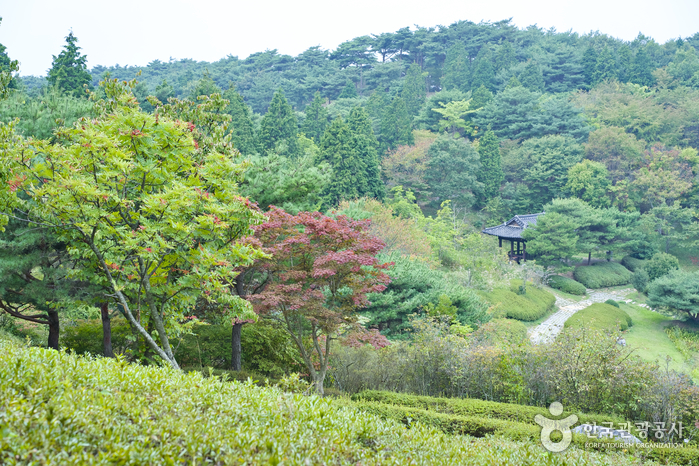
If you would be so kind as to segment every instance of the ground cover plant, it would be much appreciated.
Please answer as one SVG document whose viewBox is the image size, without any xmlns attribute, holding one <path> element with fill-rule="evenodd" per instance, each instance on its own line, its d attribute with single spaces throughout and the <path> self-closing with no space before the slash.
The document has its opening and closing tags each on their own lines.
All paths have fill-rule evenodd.
<svg viewBox="0 0 699 466">
<path fill-rule="evenodd" d="M 606 303 L 595 303 L 580 311 L 578 311 L 565 322 L 565 328 L 573 328 L 586 329 L 593 328 L 605 330 L 614 330 L 618 328 L 623 331 L 628 329 L 633 324 L 632 320 L 625 311 L 621 310 L 618 305 L 616 306 Z"/>
<path fill-rule="evenodd" d="M 558 275 L 552 275 L 548 280 L 548 285 L 553 288 L 570 294 L 577 295 L 581 296 L 586 294 L 586 287 L 582 284 L 570 278 L 564 276 Z"/>
<path fill-rule="evenodd" d="M 588 288 L 595 289 L 630 284 L 633 274 L 621 264 L 613 262 L 599 262 L 588 266 L 577 266 L 574 271 L 574 276 L 575 280 L 581 283 Z"/>
</svg>

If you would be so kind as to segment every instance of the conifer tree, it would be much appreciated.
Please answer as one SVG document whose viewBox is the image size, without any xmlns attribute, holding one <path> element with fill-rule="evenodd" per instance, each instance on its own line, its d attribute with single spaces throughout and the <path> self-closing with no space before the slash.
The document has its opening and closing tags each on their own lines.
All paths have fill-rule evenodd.
<svg viewBox="0 0 699 466">
<path fill-rule="evenodd" d="M 590 88 L 594 83 L 594 78 L 597 67 L 598 55 L 596 49 L 592 46 L 588 46 L 584 53 L 582 58 L 583 74 L 585 84 Z"/>
<path fill-rule="evenodd" d="M 596 84 L 605 80 L 612 80 L 617 78 L 616 62 L 611 49 L 605 46 L 598 56 L 594 74 L 593 75 L 593 84 Z"/>
<path fill-rule="evenodd" d="M 51 69 L 48 72 L 47 80 L 50 86 L 56 86 L 62 91 L 73 95 L 79 97 L 86 95 L 84 85 L 91 87 L 92 78 L 86 67 L 87 57 L 79 52 L 80 48 L 77 44 L 78 40 L 71 31 L 66 38 L 66 44 L 58 56 L 53 56 L 53 61 Z"/>
<path fill-rule="evenodd" d="M 458 40 L 453 46 L 448 49 L 445 60 L 441 82 L 442 89 L 447 90 L 451 90 L 455 89 L 465 91 L 469 89 L 469 64 L 468 54 L 463 43 Z"/>
<path fill-rule="evenodd" d="M 190 92 L 189 98 L 196 101 L 199 96 L 207 96 L 215 93 L 222 94 L 221 88 L 214 82 L 209 73 L 208 70 L 205 70 L 200 79 L 196 81 Z"/>
<path fill-rule="evenodd" d="M 385 93 L 381 90 L 377 89 L 370 94 L 364 106 L 368 112 L 372 122 L 372 126 L 376 134 L 380 134 L 383 117 L 385 111 L 388 104 L 388 100 Z"/>
<path fill-rule="evenodd" d="M 480 159 L 480 169 L 478 175 L 478 181 L 483 184 L 482 193 L 483 191 L 483 204 L 497 196 L 501 185 L 504 180 L 504 175 L 501 166 L 501 158 L 498 139 L 492 130 L 487 130 L 479 140 L 478 151 Z"/>
<path fill-rule="evenodd" d="M 495 70 L 492 61 L 492 55 L 486 45 L 481 47 L 481 48 L 473 64 L 470 83 L 471 85 L 471 89 L 476 89 L 482 85 L 492 91 L 495 89 L 494 81 L 495 75 Z"/>
<path fill-rule="evenodd" d="M 328 125 L 329 121 L 328 113 L 326 109 L 323 105 L 323 100 L 319 92 L 317 90 L 311 103 L 306 107 L 305 112 L 306 117 L 302 127 L 302 131 L 307 137 L 311 139 L 317 144 L 319 144 Z"/>
<path fill-rule="evenodd" d="M 400 145 L 409 145 L 414 143 L 411 127 L 411 118 L 408 112 L 404 100 L 400 97 L 396 97 L 385 110 L 382 118 L 380 139 L 382 152 L 388 149 L 392 149 Z"/>
<path fill-rule="evenodd" d="M 510 41 L 506 41 L 501 45 L 499 46 L 495 60 L 496 66 L 498 70 L 506 70 L 517 63 L 516 54 L 515 50 Z"/>
<path fill-rule="evenodd" d="M 426 94 L 426 88 L 425 81 L 422 75 L 422 71 L 419 65 L 414 62 L 409 68 L 406 74 L 401 95 L 405 102 L 409 115 L 414 116 L 418 114 L 425 100 Z"/>
<path fill-rule="evenodd" d="M 358 98 L 359 96 L 357 92 L 355 84 L 352 81 L 348 80 L 345 86 L 341 92 L 338 97 L 338 99 L 349 98 Z"/>
<path fill-rule="evenodd" d="M 267 112 L 262 119 L 258 136 L 258 148 L 262 154 L 277 150 L 281 150 L 286 153 L 283 155 L 296 156 L 298 153 L 297 139 L 298 131 L 298 124 L 292 108 L 285 97 L 283 92 L 280 88 L 274 95 L 274 96 Z M 285 146 L 283 149 L 281 145 Z"/>
<path fill-rule="evenodd" d="M 174 97 L 174 89 L 171 85 L 167 83 L 166 79 L 163 79 L 160 84 L 156 86 L 155 91 L 155 96 L 158 100 L 164 104 L 167 104 L 169 98 Z"/>
<path fill-rule="evenodd" d="M 367 188 L 361 195 L 375 198 L 381 200 L 385 198 L 385 189 L 384 184 L 381 179 L 379 160 L 377 151 L 379 146 L 378 142 L 374 134 L 369 116 L 365 109 L 361 107 L 354 107 L 348 117 L 347 124 L 352 134 L 354 149 L 365 167 L 366 172 Z"/>
<path fill-rule="evenodd" d="M 471 100 L 470 105 L 470 109 L 477 110 L 484 107 L 493 99 L 493 94 L 485 86 L 481 85 L 479 88 L 473 91 Z"/>
<path fill-rule="evenodd" d="M 616 65 L 617 69 L 616 72 L 618 80 L 623 83 L 629 82 L 631 75 L 632 61 L 632 57 L 631 50 L 627 44 L 622 44 L 618 51 L 617 56 Z"/>
<path fill-rule="evenodd" d="M 519 80 L 522 85 L 527 88 L 534 91 L 543 91 L 545 84 L 541 67 L 536 62 L 529 60 L 523 71 L 519 76 Z"/>
<path fill-rule="evenodd" d="M 327 129 L 322 139 L 320 160 L 328 163 L 333 171 L 333 177 L 324 190 L 325 206 L 337 206 L 341 200 L 356 199 L 368 190 L 368 185 L 366 177 L 366 166 L 359 157 L 353 146 L 353 136 L 348 126 L 338 116 Z"/>
<path fill-rule="evenodd" d="M 244 101 L 243 97 L 238 93 L 232 84 L 223 94 L 223 98 L 230 102 L 225 111 L 232 117 L 229 128 L 234 147 L 240 151 L 243 155 L 250 155 L 256 152 L 254 129 L 251 117 L 251 111 Z"/>
<path fill-rule="evenodd" d="M 645 48 L 640 48 L 637 52 L 633 60 L 631 74 L 631 82 L 645 86 L 653 86 L 655 79 L 652 74 L 653 68 L 652 62 Z"/>
</svg>

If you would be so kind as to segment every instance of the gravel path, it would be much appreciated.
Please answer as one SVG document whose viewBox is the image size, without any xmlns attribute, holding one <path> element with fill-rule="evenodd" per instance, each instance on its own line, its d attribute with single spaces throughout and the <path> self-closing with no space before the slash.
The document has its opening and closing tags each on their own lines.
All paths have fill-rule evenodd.
<svg viewBox="0 0 699 466">
<path fill-rule="evenodd" d="M 587 298 L 578 302 L 573 302 L 557 296 L 556 301 L 559 310 L 548 318 L 542 323 L 531 330 L 529 336 L 533 344 L 552 342 L 563 328 L 565 321 L 578 311 L 585 308 L 594 303 L 599 303 L 611 299 L 620 302 L 627 302 L 626 295 L 634 291 L 633 289 L 611 290 L 602 289 L 600 290 L 595 290 L 587 289 Z"/>
</svg>

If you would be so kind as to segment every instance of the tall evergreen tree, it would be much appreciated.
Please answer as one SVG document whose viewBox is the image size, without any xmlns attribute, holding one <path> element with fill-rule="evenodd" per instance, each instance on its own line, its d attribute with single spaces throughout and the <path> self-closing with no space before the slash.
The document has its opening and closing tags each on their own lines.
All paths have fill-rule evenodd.
<svg viewBox="0 0 699 466">
<path fill-rule="evenodd" d="M 257 152 L 253 125 L 251 115 L 251 110 L 246 104 L 242 96 L 238 93 L 232 84 L 223 94 L 223 98 L 230 102 L 225 111 L 232 117 L 229 128 L 231 139 L 235 147 L 244 155 L 250 155 Z"/>
<path fill-rule="evenodd" d="M 652 73 L 654 68 L 651 59 L 646 51 L 645 47 L 640 47 L 633 60 L 631 75 L 631 82 L 645 86 L 653 86 L 655 79 Z"/>
<path fill-rule="evenodd" d="M 482 85 L 492 91 L 495 91 L 495 70 L 493 64 L 492 55 L 487 45 L 481 46 L 481 48 L 473 64 L 470 82 L 471 89 L 476 89 Z"/>
<path fill-rule="evenodd" d="M 632 55 L 630 47 L 626 44 L 622 44 L 618 51 L 617 56 L 616 64 L 617 68 L 616 72 L 618 80 L 623 83 L 629 82 L 631 77 L 632 59 Z"/>
<path fill-rule="evenodd" d="M 501 45 L 499 47 L 495 59 L 495 63 L 498 71 L 502 70 L 506 70 L 517 63 L 516 52 L 510 41 L 506 41 Z"/>
<path fill-rule="evenodd" d="M 62 91 L 78 97 L 86 96 L 84 84 L 91 88 L 92 77 L 86 67 L 87 57 L 79 52 L 80 48 L 77 44 L 78 40 L 71 31 L 66 38 L 66 44 L 58 56 L 53 56 L 53 61 L 51 69 L 48 72 L 47 80 L 50 86 L 56 86 Z"/>
<path fill-rule="evenodd" d="M 478 181 L 483 184 L 482 192 L 483 196 L 482 203 L 484 204 L 498 195 L 500 187 L 505 178 L 501 166 L 501 158 L 498 138 L 492 130 L 487 130 L 479 140 L 478 149 L 480 160 L 480 169 L 478 173 Z"/>
<path fill-rule="evenodd" d="M 342 90 L 338 97 L 339 99 L 348 98 L 358 98 L 359 96 L 357 92 L 355 84 L 352 81 L 348 80 L 345 86 Z"/>
<path fill-rule="evenodd" d="M 476 110 L 485 107 L 493 98 L 493 93 L 488 90 L 485 86 L 481 85 L 481 86 L 472 92 L 472 96 L 470 104 L 470 109 Z"/>
<path fill-rule="evenodd" d="M 294 111 L 284 95 L 283 91 L 280 89 L 275 93 L 271 103 L 267 112 L 262 119 L 258 136 L 258 147 L 262 155 L 272 151 L 279 150 L 285 153 L 282 155 L 294 156 L 298 155 L 298 147 L 297 143 L 298 129 L 298 125 Z"/>
<path fill-rule="evenodd" d="M 221 88 L 214 82 L 209 73 L 208 70 L 205 70 L 200 79 L 194 82 L 194 85 L 191 90 L 189 96 L 192 100 L 196 100 L 200 96 L 207 96 L 215 93 L 222 94 Z"/>
<path fill-rule="evenodd" d="M 443 90 L 451 90 L 455 89 L 465 91 L 469 90 L 469 66 L 470 66 L 468 54 L 463 43 L 458 41 L 448 49 L 445 60 L 443 70 L 443 75 L 441 79 L 441 85 Z"/>
<path fill-rule="evenodd" d="M 332 179 L 324 189 L 325 206 L 337 206 L 341 200 L 356 199 L 369 190 L 366 176 L 367 168 L 354 149 L 353 135 L 348 126 L 338 116 L 327 129 L 321 141 L 321 149 L 320 160 L 328 163 L 331 167 L 333 172 Z"/>
<path fill-rule="evenodd" d="M 612 50 L 608 47 L 605 46 L 598 56 L 594 74 L 593 75 L 593 84 L 596 84 L 605 80 L 612 80 L 617 78 L 617 68 L 615 59 Z"/>
<path fill-rule="evenodd" d="M 365 167 L 367 184 L 367 191 L 359 194 L 382 200 L 385 196 L 385 188 L 382 180 L 377 150 L 379 146 L 378 142 L 374 134 L 369 116 L 366 110 L 361 107 L 354 107 L 348 117 L 347 124 L 352 134 L 353 140 L 353 146 L 355 151 Z"/>
<path fill-rule="evenodd" d="M 529 59 L 524 69 L 519 76 L 519 80 L 522 85 L 527 88 L 536 91 L 543 91 L 545 84 L 543 74 L 540 66 L 535 62 Z"/>
<path fill-rule="evenodd" d="M 388 149 L 392 149 L 400 145 L 408 145 L 414 143 L 411 127 L 411 119 L 406 107 L 405 102 L 401 97 L 396 97 L 385 110 L 382 118 L 380 139 L 382 152 Z"/>
<path fill-rule="evenodd" d="M 588 46 L 583 55 L 582 60 L 584 83 L 590 88 L 594 83 L 594 79 L 597 67 L 598 55 L 596 49 L 592 46 Z"/>
<path fill-rule="evenodd" d="M 413 63 L 407 71 L 403 85 L 402 94 L 402 98 L 404 99 L 408 112 L 412 117 L 418 114 L 425 100 L 426 94 L 426 89 L 425 80 L 422 74 L 422 70 L 418 64 Z"/>
<path fill-rule="evenodd" d="M 323 100 L 319 92 L 317 90 L 311 103 L 306 107 L 305 112 L 306 117 L 302 127 L 302 131 L 307 137 L 311 139 L 317 144 L 319 144 L 326 129 L 329 123 L 329 119 L 327 110 L 323 105 Z"/>
</svg>

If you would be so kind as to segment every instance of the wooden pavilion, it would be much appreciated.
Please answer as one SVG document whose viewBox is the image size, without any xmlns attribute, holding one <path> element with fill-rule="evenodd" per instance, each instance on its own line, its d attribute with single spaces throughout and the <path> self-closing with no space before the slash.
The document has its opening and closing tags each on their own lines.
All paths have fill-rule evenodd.
<svg viewBox="0 0 699 466">
<path fill-rule="evenodd" d="M 543 215 L 544 211 L 536 214 L 516 215 L 511 219 L 503 224 L 492 227 L 485 228 L 481 233 L 497 236 L 499 240 L 499 246 L 502 247 L 503 238 L 510 242 L 510 250 L 508 256 L 510 260 L 515 260 L 519 263 L 522 260 L 526 261 L 526 241 L 522 238 L 522 233 L 529 225 L 536 225 L 538 216 Z"/>
</svg>

